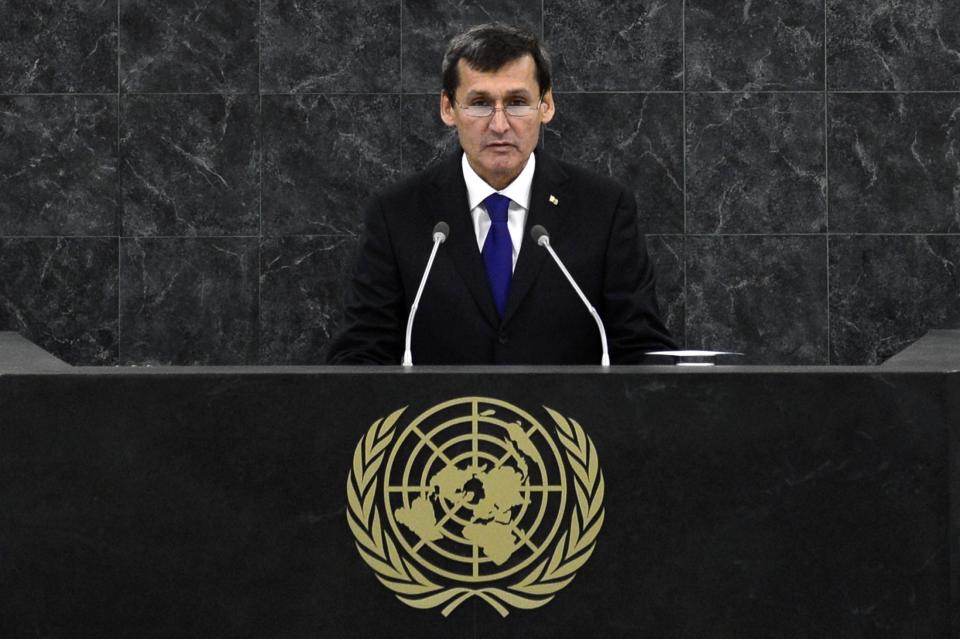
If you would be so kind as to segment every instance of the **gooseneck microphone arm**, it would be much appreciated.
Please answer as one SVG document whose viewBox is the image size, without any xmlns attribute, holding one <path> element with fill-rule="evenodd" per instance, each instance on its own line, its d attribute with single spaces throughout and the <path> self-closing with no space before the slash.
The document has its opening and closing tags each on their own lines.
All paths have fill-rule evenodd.
<svg viewBox="0 0 960 639">
<path fill-rule="evenodd" d="M 540 225 L 535 225 L 531 230 L 531 237 L 537 245 L 545 248 L 549 253 L 578 295 L 597 325 L 600 334 L 602 350 L 601 366 L 608 367 L 610 363 L 607 340 L 604 326 L 600 317 L 596 310 L 586 297 L 551 246 L 549 236 L 545 228 Z"/>
<path fill-rule="evenodd" d="M 411 348 L 412 330 L 415 315 L 436 255 L 440 246 L 447 238 L 449 234 L 449 227 L 445 222 L 441 221 L 436 224 L 433 230 L 433 246 L 417 292 L 413 303 L 410 309 L 406 326 L 405 343 L 405 349 L 402 362 L 402 366 L 409 367 L 413 365 Z"/>
</svg>

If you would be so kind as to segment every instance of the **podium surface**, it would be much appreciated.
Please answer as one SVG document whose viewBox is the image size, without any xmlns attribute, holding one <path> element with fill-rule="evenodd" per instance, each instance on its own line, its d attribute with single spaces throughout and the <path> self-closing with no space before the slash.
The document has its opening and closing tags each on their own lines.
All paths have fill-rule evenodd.
<svg viewBox="0 0 960 639">
<path fill-rule="evenodd" d="M 0 333 L 0 636 L 91 637 L 956 637 L 960 626 L 960 489 L 957 433 L 960 428 L 960 332 L 942 330 L 879 367 L 750 367 L 680 368 L 671 366 L 530 368 L 193 367 L 75 368 L 25 347 L 21 338 Z M 401 508 L 431 508 L 469 542 L 480 525 L 504 525 L 517 545 L 498 558 L 492 546 L 474 542 L 473 575 L 505 575 L 479 584 L 503 609 L 473 595 L 443 614 L 454 599 L 420 609 L 400 600 L 401 586 L 365 555 L 350 513 L 370 515 L 360 532 L 373 534 L 373 513 L 401 559 L 445 595 L 464 584 L 442 574 L 462 559 L 429 560 L 419 554 L 443 543 L 401 521 L 386 486 L 421 485 Z M 436 472 L 404 471 L 403 441 L 412 441 L 409 455 L 468 468 L 474 439 L 507 450 L 523 504 L 495 502 L 490 463 L 447 493 Z M 528 436 L 559 441 L 554 452 L 524 450 L 524 436 L 464 435 L 462 453 L 456 443 L 432 444 L 431 416 L 448 415 L 446 425 L 479 423 L 484 412 L 488 423 L 521 422 Z M 603 511 L 589 558 L 555 548 Z M 381 469 L 356 452 L 395 415 Z M 596 453 L 578 462 L 563 445 L 563 425 L 577 424 Z M 347 493 L 361 475 L 378 472 L 380 483 L 352 502 Z M 553 557 L 569 580 L 528 573 Z M 538 495 L 545 496 L 542 518 L 526 517 Z M 578 494 L 578 477 L 588 477 L 591 488 Z M 557 520 L 555 534 L 534 536 Z M 521 602 L 549 598 L 528 610 Z"/>
</svg>

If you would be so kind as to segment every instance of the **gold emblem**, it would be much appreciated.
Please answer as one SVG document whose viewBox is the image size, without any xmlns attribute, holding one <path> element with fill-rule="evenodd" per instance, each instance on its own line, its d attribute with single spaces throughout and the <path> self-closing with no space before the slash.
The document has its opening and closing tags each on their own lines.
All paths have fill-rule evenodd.
<svg viewBox="0 0 960 639">
<path fill-rule="evenodd" d="M 549 195 L 549 202 L 555 206 L 559 205 L 559 201 L 557 197 L 553 195 Z"/>
<path fill-rule="evenodd" d="M 381 583 L 406 604 L 419 609 L 440 608 L 445 617 L 470 597 L 479 597 L 506 617 L 510 608 L 533 609 L 550 602 L 558 591 L 568 585 L 593 552 L 604 517 L 604 481 L 594 445 L 578 423 L 544 406 L 556 429 L 547 429 L 529 413 L 504 401 L 484 397 L 465 397 L 444 402 L 423 412 L 404 427 L 397 427 L 405 407 L 373 423 L 356 447 L 347 482 L 347 519 L 361 556 Z"/>
</svg>

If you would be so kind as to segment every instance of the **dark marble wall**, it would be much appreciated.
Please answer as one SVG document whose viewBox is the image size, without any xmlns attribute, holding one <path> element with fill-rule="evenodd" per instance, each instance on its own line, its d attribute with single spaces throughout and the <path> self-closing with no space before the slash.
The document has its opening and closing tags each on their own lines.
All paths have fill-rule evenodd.
<svg viewBox="0 0 960 639">
<path fill-rule="evenodd" d="M 457 144 L 437 118 L 439 55 L 447 38 L 467 25 L 497 18 L 541 33 L 554 54 L 558 116 L 543 134 L 545 150 L 610 175 L 635 189 L 649 247 L 659 268 L 661 303 L 669 325 L 687 346 L 741 350 L 752 363 L 856 364 L 880 362 L 932 327 L 960 327 L 960 3 L 950 0 L 775 0 L 728 2 L 700 0 L 467 0 L 254 1 L 0 0 L 0 330 L 17 330 L 68 361 L 79 364 L 220 363 L 319 363 L 339 316 L 341 294 L 359 231 L 360 204 L 370 192 L 429 163 Z"/>
</svg>

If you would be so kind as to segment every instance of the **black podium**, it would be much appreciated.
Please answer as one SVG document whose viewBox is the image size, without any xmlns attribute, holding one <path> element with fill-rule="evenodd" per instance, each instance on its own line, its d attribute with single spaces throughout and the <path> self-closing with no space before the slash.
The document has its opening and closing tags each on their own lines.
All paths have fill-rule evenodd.
<svg viewBox="0 0 960 639">
<path fill-rule="evenodd" d="M 729 367 L 423 368 L 225 367 L 89 368 L 68 366 L 12 334 L 0 334 L 0 637 L 551 637 L 751 638 L 756 637 L 957 637 L 960 626 L 958 435 L 960 419 L 960 332 L 938 331 L 880 367 Z M 479 580 L 498 573 L 474 590 L 430 569 L 461 562 L 436 530 L 457 521 L 454 537 L 472 540 L 500 525 L 517 544 L 498 559 L 493 545 L 477 542 L 461 564 Z M 365 542 L 387 550 L 414 574 L 405 586 L 363 551 Z M 408 469 L 415 459 L 442 460 L 461 481 L 446 485 L 438 472 Z M 577 536 L 593 550 L 586 560 L 556 545 Z M 494 491 L 493 469 L 508 459 L 504 482 Z M 415 514 L 438 519 L 437 528 L 415 526 Z M 511 480 L 520 502 L 501 497 Z M 567 445 L 580 434 L 582 457 Z M 455 429 L 442 445 L 435 441 L 444 428 Z M 482 430 L 496 422 L 509 436 Z"/>
</svg>

